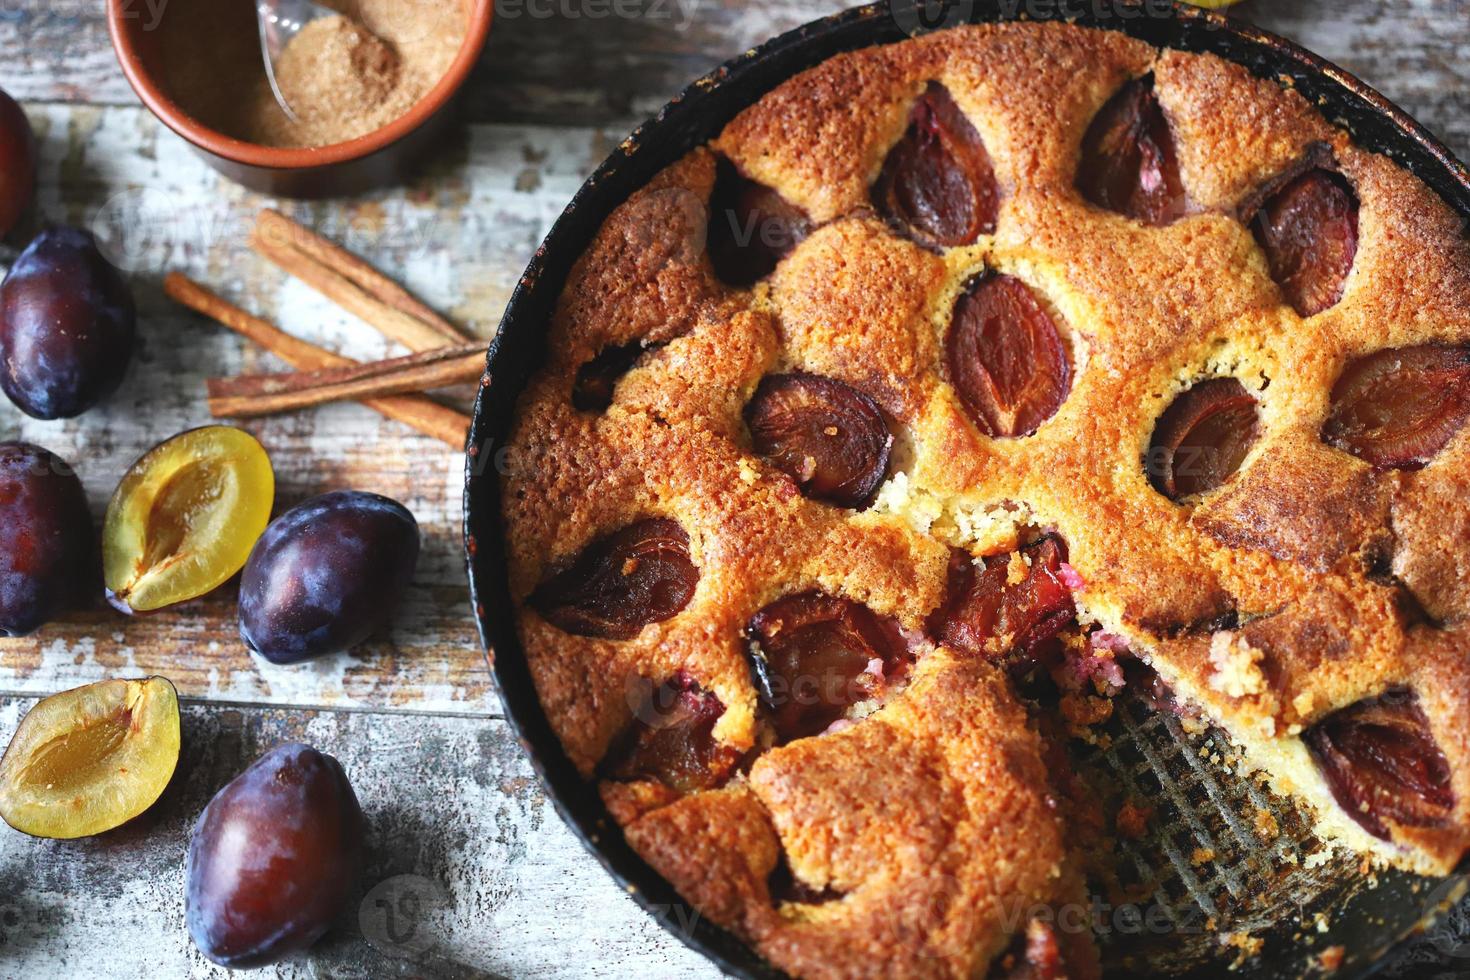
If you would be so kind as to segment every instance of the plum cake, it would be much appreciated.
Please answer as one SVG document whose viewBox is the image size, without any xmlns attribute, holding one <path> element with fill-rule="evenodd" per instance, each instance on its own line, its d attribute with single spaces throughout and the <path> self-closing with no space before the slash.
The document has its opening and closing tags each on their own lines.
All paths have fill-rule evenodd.
<svg viewBox="0 0 1470 980">
<path fill-rule="evenodd" d="M 635 849 L 697 908 L 794 976 L 1093 977 L 1100 967 L 1083 910 L 1087 888 L 1045 710 L 1085 727 L 1133 680 L 1227 733 L 1251 768 L 1308 809 L 1323 840 L 1378 861 L 1433 875 L 1456 866 L 1470 839 L 1470 256 L 1457 215 L 1395 162 L 1359 148 L 1296 92 L 1214 56 L 1159 50 L 1120 34 L 1052 22 L 963 27 L 834 57 L 775 88 L 614 210 L 572 270 L 551 321 L 547 356 L 518 405 L 502 488 L 511 588 L 526 657 L 549 722 Z M 1041 676 L 1051 685 L 1045 709 L 1019 688 Z"/>
</svg>

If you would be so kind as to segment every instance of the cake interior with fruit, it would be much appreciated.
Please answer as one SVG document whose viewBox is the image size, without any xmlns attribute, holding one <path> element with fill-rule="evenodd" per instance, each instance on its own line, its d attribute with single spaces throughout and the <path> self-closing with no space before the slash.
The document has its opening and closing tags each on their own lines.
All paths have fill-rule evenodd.
<svg viewBox="0 0 1470 980">
<path fill-rule="evenodd" d="M 1470 253 L 1457 214 L 1395 162 L 1363 149 L 1293 90 L 1212 55 L 1158 49 L 1118 33 L 1054 23 L 969 26 L 836 56 L 776 87 L 615 209 L 572 269 L 549 326 L 546 359 L 520 398 L 501 499 L 518 633 L 544 710 L 571 761 L 597 790 L 632 846 L 694 906 L 791 975 L 1095 976 L 1100 964 L 1092 935 L 1065 914 L 1086 905 L 1085 833 L 1057 741 L 1084 736 L 1131 682 L 1230 736 L 1247 766 L 1306 809 L 1322 839 L 1378 863 L 1439 875 L 1459 864 L 1470 835 Z"/>
</svg>

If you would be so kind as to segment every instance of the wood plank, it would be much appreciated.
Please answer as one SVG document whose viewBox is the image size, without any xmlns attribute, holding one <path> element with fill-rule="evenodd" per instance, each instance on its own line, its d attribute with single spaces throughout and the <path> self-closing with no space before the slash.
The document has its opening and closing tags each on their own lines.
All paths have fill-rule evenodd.
<svg viewBox="0 0 1470 980">
<path fill-rule="evenodd" d="M 465 111 L 472 121 L 519 122 L 603 127 L 615 139 L 655 110 L 688 82 L 728 58 L 780 32 L 850 4 L 831 0 L 795 5 L 772 0 L 507 0 L 500 1 L 490 44 L 466 92 Z M 1462 0 L 1363 0 L 1326 4 L 1319 0 L 1246 0 L 1236 15 L 1298 41 L 1379 87 L 1447 141 L 1462 158 L 1470 157 L 1470 25 Z M 98 0 L 11 0 L 0 8 L 0 49 L 11 53 L 0 65 L 0 85 L 24 100 L 133 104 L 134 98 L 111 53 Z M 146 16 L 149 0 L 130 0 Z"/>
<path fill-rule="evenodd" d="M 187 840 L 200 811 L 215 792 L 273 744 L 302 740 L 342 762 L 363 808 L 370 836 L 361 885 L 344 918 L 311 953 L 260 973 L 288 977 L 486 976 L 715 977 L 719 974 L 655 923 L 589 858 L 555 813 L 505 723 L 483 719 L 185 704 L 184 747 L 176 780 L 154 808 L 132 824 L 96 838 L 70 842 L 33 839 L 0 825 L 0 974 L 7 976 L 231 976 L 206 960 L 191 944 L 184 925 L 183 890 Z M 0 733 L 7 739 L 32 700 L 0 695 Z M 391 932 L 381 900 L 396 913 Z"/>
<path fill-rule="evenodd" d="M 204 378 L 280 368 L 279 362 L 164 298 L 158 285 L 165 270 L 180 268 L 300 336 L 368 360 L 402 351 L 244 246 L 258 209 L 273 202 L 225 183 L 139 109 L 48 106 L 33 112 L 42 141 L 40 214 L 96 230 L 111 257 L 131 273 L 140 304 L 141 351 L 125 385 L 107 404 L 75 421 L 39 423 L 0 403 L 0 439 L 26 439 L 46 446 L 77 465 L 99 526 L 108 498 L 127 466 L 157 441 L 210 421 L 205 401 Z M 348 655 L 290 668 L 275 667 L 245 651 L 236 634 L 233 583 L 201 602 L 130 620 L 101 605 L 27 639 L 0 642 L 0 687 L 41 694 L 121 673 L 160 672 L 172 678 L 184 694 L 243 701 L 496 712 L 472 623 L 460 543 L 463 457 L 359 406 L 340 405 L 245 425 L 267 446 L 275 461 L 281 507 L 329 489 L 357 487 L 399 498 L 416 514 L 426 536 L 418 577 L 390 636 Z M 350 203 L 296 207 L 293 214 L 361 253 L 482 338 L 491 334 L 523 264 L 563 205 L 605 151 L 594 132 L 518 126 L 477 126 L 464 143 L 405 194 L 385 192 Z"/>
<path fill-rule="evenodd" d="M 735 54 L 780 32 L 851 4 L 830 0 L 796 6 L 766 0 L 499 0 L 490 42 L 465 91 L 464 106 L 470 120 L 613 126 L 617 136 L 651 113 L 686 84 Z M 88 0 L 9 0 L 0 7 L 0 49 L 17 55 L 0 65 L 0 86 L 22 100 L 131 105 L 137 101 L 113 56 L 106 30 L 104 3 Z M 147 23 L 164 0 L 126 0 Z"/>
<path fill-rule="evenodd" d="M 209 795 L 263 749 L 281 738 L 304 738 L 344 760 L 380 842 L 367 865 L 369 885 L 408 873 L 444 886 L 450 909 L 430 924 L 437 941 L 428 960 L 402 959 L 366 941 L 351 921 L 313 959 L 284 965 L 277 975 L 713 976 L 713 971 L 646 918 L 584 853 L 552 812 L 498 713 L 471 629 L 458 547 L 460 461 L 357 407 L 343 406 L 250 427 L 275 451 L 283 504 L 341 485 L 377 490 L 402 498 L 425 524 L 426 548 L 420 574 L 392 636 L 348 656 L 298 668 L 274 668 L 245 654 L 234 633 L 232 586 L 194 606 L 133 622 L 98 607 L 35 640 L 0 644 L 0 736 L 8 736 L 29 701 L 23 697 L 118 674 L 166 671 L 185 693 L 227 703 L 188 706 L 185 777 L 146 823 L 89 843 L 36 842 L 0 827 L 0 975 L 151 976 L 213 972 L 189 944 L 182 927 L 183 849 L 194 817 Z M 239 247 L 262 199 L 222 182 L 136 107 L 108 47 L 97 0 L 10 0 L 0 5 L 0 86 L 47 105 L 28 106 L 44 135 L 42 209 L 47 217 L 96 227 L 137 279 L 146 346 L 126 387 L 108 407 L 73 423 L 35 423 L 0 403 L 0 438 L 34 438 L 79 463 L 96 516 L 128 461 L 162 437 L 203 422 L 202 378 L 276 365 L 219 330 L 174 310 L 157 291 L 158 274 L 176 266 L 213 283 L 291 329 L 359 357 L 382 357 L 396 350 Z M 295 212 L 379 262 L 453 317 L 488 337 L 523 263 L 579 182 L 625 131 L 691 78 L 743 47 L 842 4 L 700 3 L 690 24 L 646 14 L 630 19 L 511 16 L 505 0 L 499 26 L 466 102 L 473 125 L 409 191 L 303 208 Z M 1354 0 L 1341 4 L 1250 0 L 1250 16 L 1363 74 L 1470 156 L 1470 32 L 1462 0 Z M 1428 956 L 1392 975 L 1417 976 L 1461 950 L 1430 938 Z M 338 704 L 348 711 L 285 710 L 295 704 Z M 455 713 L 445 718 L 370 710 L 383 708 Z"/>
<path fill-rule="evenodd" d="M 1251 0 L 1244 9 L 1244 18 L 1318 53 L 1368 82 L 1440 137 L 1461 160 L 1470 160 L 1470 14 L 1463 0 L 1363 0 L 1325 5 L 1318 0 Z"/>
</svg>

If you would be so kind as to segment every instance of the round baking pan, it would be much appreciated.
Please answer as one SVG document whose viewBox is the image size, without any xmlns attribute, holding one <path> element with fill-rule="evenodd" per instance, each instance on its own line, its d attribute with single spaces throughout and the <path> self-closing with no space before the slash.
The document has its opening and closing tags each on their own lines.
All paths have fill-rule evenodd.
<svg viewBox="0 0 1470 980">
<path fill-rule="evenodd" d="M 507 580 L 500 493 L 500 463 L 519 395 L 545 358 L 549 321 L 569 270 L 611 211 L 662 169 L 715 136 L 732 117 L 784 80 L 840 52 L 901 41 L 919 32 L 965 24 L 1052 15 L 1086 26 L 1120 31 L 1159 47 L 1212 53 L 1296 89 L 1364 147 L 1395 159 L 1470 220 L 1470 172 L 1426 129 L 1360 80 L 1286 40 L 1210 12 L 1155 0 L 1065 0 L 1028 4 L 1007 0 L 890 0 L 856 8 L 807 24 L 739 56 L 689 86 L 620 145 L 574 196 L 530 261 L 503 315 L 476 406 L 469 444 L 465 498 L 466 548 L 475 613 L 506 713 L 559 813 L 590 851 L 639 903 L 680 939 L 732 976 L 781 976 L 745 944 L 697 915 L 626 843 L 595 790 L 570 764 L 543 713 L 517 635 Z M 1267 797 L 1250 779 L 1229 777 L 1198 764 L 1199 749 L 1227 750 L 1219 735 L 1189 736 L 1170 719 L 1125 703 L 1117 713 L 1115 749 L 1085 758 L 1079 764 L 1161 804 L 1161 825 L 1144 845 L 1121 848 L 1160 885 L 1155 892 L 1176 916 L 1163 936 L 1141 944 L 1133 959 L 1118 959 L 1134 948 L 1126 927 L 1099 938 L 1115 972 L 1287 978 L 1318 973 L 1318 955 L 1330 946 L 1342 948 L 1341 978 L 1365 977 L 1384 964 L 1388 950 L 1460 898 L 1462 880 L 1434 882 L 1395 872 L 1379 872 L 1370 883 L 1352 861 L 1342 857 L 1294 865 L 1291 849 L 1311 839 L 1310 827 L 1290 805 Z M 1251 833 L 1249 816 L 1266 810 L 1280 821 L 1269 837 Z M 1470 953 L 1457 937 L 1448 937 L 1439 949 L 1452 955 Z M 1231 939 L 1213 915 L 1244 931 Z"/>
</svg>

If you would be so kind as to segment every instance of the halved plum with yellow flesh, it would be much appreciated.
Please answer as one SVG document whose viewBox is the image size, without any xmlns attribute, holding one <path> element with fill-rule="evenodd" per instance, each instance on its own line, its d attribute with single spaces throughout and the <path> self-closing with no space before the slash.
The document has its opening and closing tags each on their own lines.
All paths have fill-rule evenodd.
<svg viewBox="0 0 1470 980">
<path fill-rule="evenodd" d="M 1334 306 L 1341 298 L 1347 278 L 1352 268 L 1358 244 L 1358 219 L 1359 201 L 1342 175 L 1320 168 L 1312 168 L 1289 181 L 1263 204 L 1252 221 L 1252 232 L 1266 254 L 1272 278 L 1279 285 L 1285 298 L 1301 316 L 1310 316 Z"/>
<path fill-rule="evenodd" d="M 162 794 L 174 774 L 180 751 L 180 711 L 173 683 L 157 676 L 144 679 L 103 681 L 47 697 L 36 704 L 21 721 L 0 764 L 0 815 L 10 826 L 31 836 L 68 839 L 95 835 L 117 827 L 145 812 Z"/>
<path fill-rule="evenodd" d="M 746 629 L 752 676 L 780 743 L 820 734 L 845 715 L 850 706 L 881 694 L 885 680 L 909 661 L 908 647 L 896 622 L 852 600 L 814 591 L 784 597 L 758 611 Z"/>
<path fill-rule="evenodd" d="M 155 447 L 133 464 L 116 489 L 106 513 L 103 535 L 103 569 L 109 601 L 126 613 L 153 611 L 210 593 L 240 571 L 269 522 L 274 498 L 274 477 L 269 457 L 257 440 L 242 430 L 222 425 L 188 431 Z"/>
<path fill-rule="evenodd" d="M 683 793 L 714 788 L 724 783 L 740 760 L 740 752 L 718 742 L 711 733 L 726 707 L 712 692 L 705 691 L 687 674 L 681 671 L 655 689 L 640 703 L 634 721 L 610 749 L 598 770 L 604 778 L 621 781 L 652 779 Z"/>
<path fill-rule="evenodd" d="M 744 414 L 756 451 L 793 479 L 806 496 L 844 507 L 859 508 L 867 506 L 886 474 L 893 438 L 879 407 L 870 397 L 841 381 L 810 374 L 798 373 L 768 376 L 762 379 Z"/>
<path fill-rule="evenodd" d="M 1470 346 L 1426 345 L 1417 347 L 1384 350 L 1360 358 L 1350 363 L 1332 389 L 1330 413 L 1322 433 L 1323 440 L 1380 468 L 1418 469 L 1445 447 L 1470 418 Z"/>
<path fill-rule="evenodd" d="M 1017 552 L 986 557 L 978 562 L 962 549 L 952 550 L 945 601 L 931 616 L 927 628 L 935 641 L 961 653 L 996 658 L 1011 655 L 1028 658 L 1076 617 L 1076 609 L 1070 589 L 1063 582 L 1066 548 L 1059 538 L 1048 535 Z"/>
<path fill-rule="evenodd" d="M 943 85 L 932 81 L 914 106 L 907 131 L 889 153 L 871 193 L 875 208 L 889 221 L 909 231 L 922 245 L 951 247 L 972 244 L 980 235 L 995 232 L 1000 195 L 990 160 L 979 134 Z"/>
<path fill-rule="evenodd" d="M 610 639 L 631 639 L 649 624 L 670 619 L 690 602 L 700 575 L 689 555 L 689 537 L 677 520 L 648 517 L 598 539 L 584 549 L 570 565 L 540 585 L 527 601 L 546 621 L 574 635 Z"/>
<path fill-rule="evenodd" d="M 709 205 L 707 248 L 716 276 L 729 286 L 746 287 L 770 274 L 781 260 L 811 232 L 811 221 L 801 209 L 787 201 L 776 190 L 744 177 L 729 161 L 721 159 L 718 165 L 716 178 Z"/>
<path fill-rule="evenodd" d="M 1198 383 L 1177 397 L 1160 417 L 1153 433 L 1146 467 L 1150 481 L 1157 490 L 1173 501 L 1219 487 L 1239 470 L 1256 439 L 1258 427 L 1257 401 L 1235 378 L 1217 378 Z"/>
<path fill-rule="evenodd" d="M 1390 835 L 1385 819 L 1404 826 L 1423 827 L 1440 826 L 1449 819 L 1454 802 L 1449 764 L 1430 731 L 1428 721 L 1414 692 L 1397 688 L 1381 696 L 1361 701 L 1331 715 L 1306 732 L 1303 738 L 1343 810 L 1373 836 L 1387 841 Z"/>
<path fill-rule="evenodd" d="M 945 346 L 948 376 L 971 420 L 987 435 L 997 438 L 1029 435 L 1056 413 L 1070 392 L 1072 369 L 1064 341 L 1051 316 L 1024 282 L 1006 274 L 987 274 L 975 280 L 956 303 Z"/>
<path fill-rule="evenodd" d="M 642 355 L 664 345 L 634 341 L 630 343 L 607 347 L 578 369 L 572 393 L 572 405 L 579 410 L 593 412 L 605 410 L 611 405 L 617 382 L 631 370 Z"/>
<path fill-rule="evenodd" d="M 1129 82 L 1102 107 L 1091 123 L 1083 139 L 1077 185 L 1085 199 L 1097 206 L 1156 227 L 1166 225 L 1186 214 L 1187 199 L 1180 173 L 1173 133 L 1153 90 L 1152 75 Z"/>
</svg>

